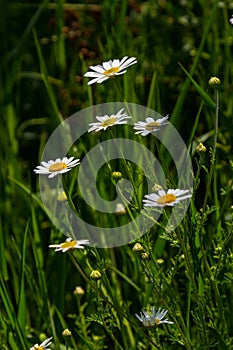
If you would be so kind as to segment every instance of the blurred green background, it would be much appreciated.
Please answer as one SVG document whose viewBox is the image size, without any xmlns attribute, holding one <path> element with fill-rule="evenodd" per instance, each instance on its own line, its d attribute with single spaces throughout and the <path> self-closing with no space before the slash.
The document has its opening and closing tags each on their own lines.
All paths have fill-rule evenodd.
<svg viewBox="0 0 233 350">
<path fill-rule="evenodd" d="M 81 304 L 79 299 L 74 302 L 72 293 L 76 285 L 86 284 L 63 254 L 51 254 L 48 249 L 51 238 L 56 240 L 59 234 L 49 221 L 37 195 L 38 185 L 33 169 L 39 164 L 44 145 L 52 132 L 63 119 L 84 108 L 100 103 L 120 101 L 122 97 L 113 87 L 111 79 L 105 83 L 88 86 L 84 74 L 90 65 L 100 64 L 110 59 L 136 56 L 138 63 L 117 81 L 126 101 L 150 107 L 163 115 L 170 113 L 170 119 L 188 146 L 202 142 L 211 147 L 214 125 L 214 90 L 207 84 L 211 76 L 216 76 L 221 80 L 220 93 L 220 115 L 216 164 L 213 195 L 208 205 L 218 205 L 225 210 L 218 222 L 222 230 L 227 229 L 231 209 L 232 149 L 232 124 L 233 102 L 232 88 L 233 58 L 233 26 L 228 22 L 233 13 L 233 2 L 229 0 L 223 1 L 206 0 L 110 1 L 13 1 L 1 0 L 0 23 L 1 46 L 0 63 L 0 116 L 1 120 L 0 137 L 1 162 L 0 191 L 0 292 L 0 349 L 27 349 L 38 341 L 39 334 L 43 333 L 56 339 L 56 349 L 64 347 L 61 332 L 67 325 L 75 330 L 72 346 L 82 349 L 123 348 L 148 349 L 154 345 L 143 345 L 143 336 L 130 333 L 128 346 L 124 339 L 115 344 L 110 335 L 116 321 L 109 320 L 110 333 L 101 330 L 98 322 L 85 322 L 83 314 L 91 315 L 94 308 L 89 301 L 98 298 L 90 293 Z M 147 278 L 143 274 L 143 270 L 129 247 L 123 247 L 114 253 L 102 251 L 99 256 L 96 252 L 78 253 L 79 260 L 87 274 L 94 268 L 109 268 L 109 277 L 120 291 L 122 303 L 128 300 L 134 303 L 132 314 L 149 302 L 153 286 L 145 287 Z M 174 334 L 174 345 L 163 332 L 160 341 L 162 349 L 182 349 L 187 347 L 178 343 Z M 197 191 L 196 200 L 197 208 L 202 201 L 206 178 L 206 171 L 200 174 L 201 185 Z M 224 333 L 220 342 L 220 334 L 212 344 L 213 349 L 233 349 L 232 342 L 224 344 Z M 126 278 L 117 283 L 111 264 L 115 266 L 134 283 L 133 287 Z M 157 258 L 169 256 L 171 251 L 163 245 L 156 250 Z M 198 332 L 196 327 L 192 335 L 195 349 L 208 349 L 207 345 L 198 347 L 194 340 Z M 229 310 L 232 310 L 232 292 L 224 294 L 224 301 L 229 300 Z M 207 231 L 216 228 L 216 221 L 210 218 Z M 229 194 L 226 201 L 221 200 L 220 188 Z M 229 332 L 232 336 L 232 319 L 228 314 Z M 192 83 L 182 67 L 194 78 Z M 172 266 L 172 255 L 165 269 Z M 225 271 L 232 273 L 232 262 Z M 177 298 L 183 302 L 176 285 Z M 209 167 L 209 158 L 204 165 Z M 197 167 L 194 160 L 194 171 Z"/>
</svg>

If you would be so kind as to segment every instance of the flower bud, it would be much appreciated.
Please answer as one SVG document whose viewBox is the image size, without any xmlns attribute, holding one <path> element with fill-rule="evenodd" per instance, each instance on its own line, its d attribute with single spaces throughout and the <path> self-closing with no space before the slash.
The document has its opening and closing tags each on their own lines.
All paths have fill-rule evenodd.
<svg viewBox="0 0 233 350">
<path fill-rule="evenodd" d="M 158 265 L 162 265 L 164 262 L 165 261 L 161 258 L 158 258 L 157 261 Z"/>
<path fill-rule="evenodd" d="M 75 295 L 84 295 L 85 294 L 85 290 L 80 286 L 76 286 L 76 287 L 73 293 Z"/>
<path fill-rule="evenodd" d="M 70 331 L 67 329 L 66 329 L 62 332 L 62 336 L 65 337 L 70 337 L 72 335 L 71 331 Z"/>
<path fill-rule="evenodd" d="M 112 173 L 112 177 L 115 179 L 121 179 L 122 177 L 122 173 L 118 171 L 113 171 Z"/>
<path fill-rule="evenodd" d="M 141 255 L 141 257 L 143 260 L 147 260 L 149 257 L 150 256 L 146 253 L 144 251 Z"/>
<path fill-rule="evenodd" d="M 96 270 L 93 270 L 90 275 L 90 278 L 94 280 L 99 280 L 101 278 L 101 274 L 100 271 Z"/>
<path fill-rule="evenodd" d="M 143 252 L 144 250 L 143 246 L 139 243 L 137 243 L 133 246 L 132 250 L 137 253 Z"/>
<path fill-rule="evenodd" d="M 212 77 L 210 78 L 208 83 L 210 84 L 208 85 L 215 86 L 216 86 L 220 84 L 221 82 L 219 78 L 215 77 Z"/>
<path fill-rule="evenodd" d="M 126 214 L 126 210 L 123 204 L 121 203 L 117 203 L 115 209 L 115 214 L 120 215 Z"/>
<path fill-rule="evenodd" d="M 206 152 L 206 148 L 202 143 L 198 143 L 200 144 L 196 147 L 196 151 L 199 153 Z"/>
<path fill-rule="evenodd" d="M 154 184 L 154 186 L 152 188 L 152 192 L 156 192 L 164 188 L 161 187 L 163 186 L 161 186 L 158 184 Z"/>
</svg>

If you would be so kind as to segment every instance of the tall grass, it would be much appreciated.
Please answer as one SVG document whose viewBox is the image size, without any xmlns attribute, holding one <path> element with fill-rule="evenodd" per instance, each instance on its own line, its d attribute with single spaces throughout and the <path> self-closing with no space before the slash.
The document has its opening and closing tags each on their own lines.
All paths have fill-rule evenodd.
<svg viewBox="0 0 233 350">
<path fill-rule="evenodd" d="M 232 116 L 233 110 L 232 87 L 232 59 L 233 27 L 228 23 L 233 10 L 231 1 L 150 1 L 144 2 L 126 1 L 78 2 L 68 3 L 64 1 L 18 2 L 2 0 L 0 16 L 2 44 L 0 72 L 1 76 L 0 111 L 1 116 L 0 145 L 2 157 L 0 183 L 0 349 L 27 349 L 49 337 L 53 337 L 51 349 L 219 349 L 233 349 L 232 302 L 233 298 L 232 207 Z M 194 171 L 194 191 L 190 206 L 183 220 L 174 231 L 165 231 L 166 219 L 165 214 L 142 238 L 121 247 L 101 249 L 89 247 L 64 254 L 52 251 L 47 246 L 65 241 L 65 237 L 51 222 L 41 200 L 38 179 L 33 170 L 39 163 L 47 140 L 55 128 L 73 113 L 96 104 L 115 101 L 135 103 L 154 109 L 163 115 L 169 113 L 171 122 L 177 129 L 189 149 Z M 129 211 L 124 216 L 100 215 L 86 206 L 80 195 L 76 178 L 71 173 L 64 175 L 63 181 L 69 200 L 77 211 L 96 226 L 111 227 L 124 224 L 140 212 L 145 191 L 143 174 L 138 167 L 122 160 L 107 163 L 100 171 L 97 180 L 102 198 L 114 199 L 116 182 L 111 175 L 112 171 L 119 171 L 133 183 L 135 191 Z M 125 56 L 136 56 L 138 63 L 128 69 L 126 74 L 99 84 L 87 86 L 88 79 L 83 77 L 89 66 Z M 146 329 L 134 315 L 149 309 L 153 306 L 168 310 L 167 318 L 174 323 Z M 176 188 L 176 171 L 166 151 L 149 137 L 140 141 L 160 155 L 170 187 Z M 87 134 L 70 150 L 80 159 L 99 141 L 92 134 Z M 219 102 L 216 98 L 216 89 L 207 84 L 211 76 L 217 76 L 222 83 L 217 87 Z M 117 136 L 135 137 L 129 129 L 123 127 Z M 197 153 L 196 148 L 202 141 L 207 151 Z M 91 279 L 91 272 L 98 270 L 101 275 L 100 279 Z M 67 327 L 73 334 L 67 339 L 61 335 Z M 112 139 L 112 133 L 104 132 L 101 140 Z M 85 294 L 74 293 L 76 286 L 82 286 Z M 135 243 L 140 243 L 143 249 L 135 252 Z"/>
</svg>

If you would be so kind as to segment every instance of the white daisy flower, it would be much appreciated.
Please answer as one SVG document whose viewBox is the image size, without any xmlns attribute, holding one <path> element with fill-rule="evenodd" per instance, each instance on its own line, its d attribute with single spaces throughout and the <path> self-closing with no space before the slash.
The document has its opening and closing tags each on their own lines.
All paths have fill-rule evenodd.
<svg viewBox="0 0 233 350">
<path fill-rule="evenodd" d="M 105 62 L 101 65 L 92 66 L 88 67 L 93 71 L 88 72 L 84 74 L 85 77 L 94 78 L 88 82 L 88 86 L 89 85 L 96 83 L 101 83 L 113 76 L 118 75 L 124 74 L 126 72 L 126 68 L 136 63 L 137 63 L 137 61 L 135 57 L 128 58 L 128 56 L 125 56 L 122 60 L 116 59 Z"/>
<path fill-rule="evenodd" d="M 84 249 L 84 246 L 82 245 L 88 245 L 90 244 L 89 240 L 84 239 L 80 240 L 74 240 L 71 238 L 67 238 L 65 242 L 58 244 L 53 245 L 49 245 L 49 248 L 55 248 L 55 251 L 61 251 L 64 253 L 68 251 L 68 250 L 79 249 Z"/>
<path fill-rule="evenodd" d="M 171 189 L 170 189 L 166 192 L 163 190 L 159 190 L 157 194 L 155 193 L 149 194 L 144 196 L 147 199 L 143 199 L 144 205 L 144 207 L 148 206 L 149 207 L 159 207 L 170 206 L 174 206 L 174 204 L 178 203 L 183 200 L 191 197 L 193 195 L 189 194 L 189 190 Z"/>
<path fill-rule="evenodd" d="M 150 314 L 144 311 L 140 312 L 140 316 L 136 314 L 135 315 L 143 324 L 146 327 L 152 327 L 157 326 L 162 323 L 173 324 L 173 322 L 166 319 L 164 321 L 163 319 L 166 315 L 168 311 L 164 309 L 162 311 L 160 307 L 156 313 L 155 312 L 155 308 L 153 305 L 152 310 L 152 311 Z"/>
<path fill-rule="evenodd" d="M 32 350 L 43 350 L 45 349 L 50 350 L 50 348 L 48 348 L 49 344 L 50 346 L 52 342 L 51 341 L 52 337 L 48 338 L 39 345 L 40 344 L 35 344 L 34 346 L 29 349 Z"/>
<path fill-rule="evenodd" d="M 232 25 L 233 25 L 233 17 L 229 19 L 229 23 Z"/>
<path fill-rule="evenodd" d="M 147 117 L 146 120 L 146 122 L 140 121 L 134 124 L 134 129 L 137 130 L 139 130 L 134 134 L 141 134 L 142 136 L 146 136 L 152 132 L 154 131 L 158 131 L 160 126 L 168 124 L 167 120 L 169 117 L 167 114 L 165 117 L 155 120 L 151 117 Z"/>
<path fill-rule="evenodd" d="M 97 132 L 101 130 L 105 130 L 110 126 L 116 125 L 119 124 L 125 124 L 128 122 L 124 119 L 131 118 L 131 117 L 124 112 L 124 109 L 122 109 L 116 114 L 101 116 L 96 116 L 96 118 L 98 121 L 99 122 L 91 123 L 88 125 L 92 127 L 88 130 L 88 132 L 92 132 L 93 131 Z"/>
<path fill-rule="evenodd" d="M 51 160 L 47 162 L 42 161 L 40 166 L 37 166 L 34 170 L 35 173 L 40 174 L 45 174 L 45 175 L 49 174 L 48 178 L 52 178 L 59 174 L 62 174 L 67 172 L 71 170 L 71 168 L 76 166 L 76 165 L 80 164 L 80 159 L 78 159 L 72 160 L 75 158 L 73 157 L 68 158 L 66 157 L 61 158 L 57 158 L 55 161 Z"/>
</svg>

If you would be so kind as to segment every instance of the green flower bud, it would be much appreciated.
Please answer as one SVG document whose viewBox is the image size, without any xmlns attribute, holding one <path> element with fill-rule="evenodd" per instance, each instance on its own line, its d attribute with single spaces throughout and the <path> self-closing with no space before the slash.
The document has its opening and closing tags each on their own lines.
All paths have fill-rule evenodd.
<svg viewBox="0 0 233 350">
<path fill-rule="evenodd" d="M 96 270 L 93 270 L 90 275 L 90 278 L 94 280 L 99 280 L 101 278 L 101 274 L 100 271 Z"/>
<path fill-rule="evenodd" d="M 215 86 L 216 86 L 220 84 L 221 82 L 219 78 L 215 77 L 212 77 L 210 78 L 208 83 L 210 84 L 208 85 Z"/>
</svg>

